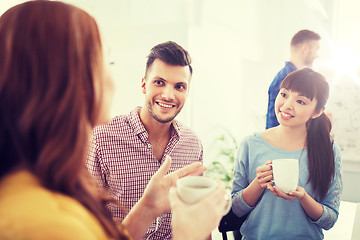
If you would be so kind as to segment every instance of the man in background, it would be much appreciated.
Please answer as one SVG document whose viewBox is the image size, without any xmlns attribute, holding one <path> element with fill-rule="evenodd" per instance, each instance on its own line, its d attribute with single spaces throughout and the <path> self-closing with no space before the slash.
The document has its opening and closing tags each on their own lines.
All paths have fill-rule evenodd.
<svg viewBox="0 0 360 240">
<path fill-rule="evenodd" d="M 318 57 L 317 52 L 319 49 L 319 44 L 320 36 L 316 33 L 312 31 L 308 30 L 301 30 L 293 36 L 291 41 L 290 48 L 290 60 L 286 62 L 284 67 L 278 72 L 271 84 L 268 91 L 269 98 L 268 99 L 268 107 L 266 119 L 266 129 L 274 127 L 280 124 L 277 120 L 275 110 L 275 100 L 278 94 L 280 89 L 280 85 L 284 78 L 290 73 L 294 71 L 303 67 L 312 67 L 314 60 Z"/>
<path fill-rule="evenodd" d="M 103 188 L 108 189 L 113 197 L 120 202 L 125 211 L 110 203 L 109 208 L 115 219 L 121 222 L 130 210 L 141 197 L 150 179 L 164 162 L 166 155 L 170 155 L 172 159 L 170 170 L 172 172 L 194 162 L 202 162 L 203 154 L 203 148 L 201 142 L 195 134 L 175 119 L 182 109 L 188 96 L 190 82 L 192 75 L 191 59 L 189 53 L 175 42 L 165 42 L 152 48 L 147 60 L 145 75 L 142 79 L 141 86 L 145 99 L 143 106 L 135 108 L 131 113 L 113 118 L 109 124 L 99 126 L 94 129 L 92 141 L 87 162 L 87 166 L 89 170 Z M 171 239 L 171 213 L 166 213 L 158 217 L 155 222 L 151 225 L 143 239 Z"/>
</svg>

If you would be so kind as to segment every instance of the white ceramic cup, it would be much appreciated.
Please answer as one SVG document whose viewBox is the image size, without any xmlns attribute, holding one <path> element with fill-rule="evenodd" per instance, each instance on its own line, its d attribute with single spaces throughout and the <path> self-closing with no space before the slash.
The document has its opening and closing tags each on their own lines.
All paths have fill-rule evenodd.
<svg viewBox="0 0 360 240">
<path fill-rule="evenodd" d="M 297 159 L 275 159 L 277 160 L 272 160 L 273 178 L 276 187 L 285 193 L 290 193 L 291 191 L 295 191 L 298 185 L 299 171 L 299 164 Z"/>
<path fill-rule="evenodd" d="M 177 192 L 180 197 L 184 202 L 188 204 L 192 204 L 198 201 L 212 192 L 216 189 L 218 183 L 213 179 L 202 176 L 189 176 L 181 178 L 177 181 Z M 231 196 L 229 192 L 226 192 L 224 198 L 228 200 L 228 204 L 224 210 L 224 216 L 228 213 L 231 207 Z"/>
</svg>

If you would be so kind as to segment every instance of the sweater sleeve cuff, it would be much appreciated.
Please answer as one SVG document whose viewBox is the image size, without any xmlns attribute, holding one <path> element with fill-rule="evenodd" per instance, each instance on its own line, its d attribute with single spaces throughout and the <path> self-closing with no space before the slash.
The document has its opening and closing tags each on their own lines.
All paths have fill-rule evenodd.
<svg viewBox="0 0 360 240">
<path fill-rule="evenodd" d="M 255 206 L 253 207 L 249 206 L 244 200 L 242 196 L 242 192 L 243 190 L 240 191 L 232 195 L 232 209 L 235 214 L 239 217 L 240 217 L 246 214 L 256 207 Z"/>
<path fill-rule="evenodd" d="M 321 217 L 316 221 L 311 221 L 315 224 L 321 227 L 326 230 L 330 229 L 334 224 L 335 222 L 331 215 L 330 210 L 326 206 L 322 205 L 323 209 L 323 213 Z"/>
</svg>

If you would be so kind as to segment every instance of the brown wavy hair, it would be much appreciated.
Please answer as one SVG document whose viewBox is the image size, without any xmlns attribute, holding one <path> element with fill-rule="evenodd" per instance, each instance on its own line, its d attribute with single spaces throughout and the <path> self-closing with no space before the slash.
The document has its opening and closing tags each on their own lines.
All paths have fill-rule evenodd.
<svg viewBox="0 0 360 240">
<path fill-rule="evenodd" d="M 332 126 L 331 122 L 324 112 L 320 116 L 314 119 L 310 118 L 306 124 L 307 132 L 307 137 L 306 142 L 308 154 L 309 181 L 312 185 L 314 191 L 321 200 L 326 196 L 332 180 L 335 174 L 335 167 L 333 147 L 333 140 L 330 134 Z M 315 112 L 318 113 L 324 108 L 329 96 L 329 86 L 324 76 L 317 72 L 316 72 L 309 68 L 304 68 L 291 73 L 282 81 L 280 88 L 285 88 L 289 90 L 298 92 L 312 100 L 316 97 L 317 103 L 315 108 Z"/>
<path fill-rule="evenodd" d="M 104 72 L 101 40 L 96 22 L 91 16 L 81 9 L 61 2 L 40 0 L 27 2 L 11 8 L 0 17 L 0 157 L 0 178 L 20 166 L 24 166 L 35 174 L 46 188 L 63 193 L 76 199 L 92 212 L 97 217 L 110 237 L 117 239 L 126 239 L 126 237 L 114 222 L 111 215 L 106 209 L 105 204 L 109 199 L 107 195 L 97 192 L 92 179 L 86 169 L 84 164 L 89 135 L 92 129 L 98 122 L 103 98 L 102 91 Z"/>
</svg>

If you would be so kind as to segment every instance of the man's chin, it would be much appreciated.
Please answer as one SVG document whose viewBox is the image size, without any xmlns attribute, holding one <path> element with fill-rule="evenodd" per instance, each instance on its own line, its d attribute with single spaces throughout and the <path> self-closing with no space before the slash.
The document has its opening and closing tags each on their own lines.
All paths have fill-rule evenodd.
<svg viewBox="0 0 360 240">
<path fill-rule="evenodd" d="M 148 107 L 148 110 L 152 117 L 157 121 L 165 124 L 173 121 L 180 112 L 181 111 L 181 107 L 180 110 L 180 111 L 173 112 L 171 115 L 170 111 L 168 114 L 164 114 L 160 112 L 162 111 L 153 111 L 154 109 Z"/>
<path fill-rule="evenodd" d="M 164 123 L 165 124 L 173 121 L 177 115 L 177 114 L 172 116 L 168 116 L 168 117 L 156 115 L 152 114 L 152 117 L 157 121 L 161 123 Z"/>
<path fill-rule="evenodd" d="M 176 118 L 174 117 L 173 117 L 165 119 L 160 118 L 156 117 L 154 117 L 155 120 L 161 123 L 165 124 L 171 122 Z"/>
</svg>

